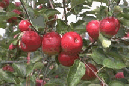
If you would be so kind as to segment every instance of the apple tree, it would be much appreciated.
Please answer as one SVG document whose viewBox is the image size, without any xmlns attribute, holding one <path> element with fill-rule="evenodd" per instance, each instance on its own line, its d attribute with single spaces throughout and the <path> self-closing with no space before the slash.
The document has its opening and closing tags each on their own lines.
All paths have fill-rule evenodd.
<svg viewBox="0 0 129 86">
<path fill-rule="evenodd" d="M 121 0 L 59 0 L 63 2 L 56 2 L 56 0 L 20 0 L 20 2 L 15 2 L 12 0 L 0 0 L 0 28 L 6 29 L 4 36 L 0 36 L 0 86 L 129 86 L 129 8 L 127 0 L 123 0 L 123 4 L 119 4 Z M 74 22 L 69 23 L 68 18 L 72 14 L 78 18 L 82 18 Z M 90 8 L 92 7 L 93 2 L 98 2 L 102 4 L 91 11 Z M 63 11 L 62 18 L 59 18 L 60 11 L 57 9 L 62 9 Z M 89 10 L 82 13 L 82 10 Z M 104 2 L 107 5 L 103 5 Z"/>
</svg>

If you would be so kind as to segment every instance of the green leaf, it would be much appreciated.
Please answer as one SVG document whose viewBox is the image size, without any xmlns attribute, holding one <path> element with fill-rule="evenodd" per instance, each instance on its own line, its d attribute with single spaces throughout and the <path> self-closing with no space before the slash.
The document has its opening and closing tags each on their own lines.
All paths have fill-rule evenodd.
<svg viewBox="0 0 129 86">
<path fill-rule="evenodd" d="M 17 39 L 12 42 L 13 45 L 17 45 L 19 40 Z"/>
<path fill-rule="evenodd" d="M 31 59 L 30 61 L 33 63 L 34 63 L 42 59 L 42 57 L 41 56 L 37 56 L 37 57 Z"/>
<path fill-rule="evenodd" d="M 113 59 L 113 60 L 109 58 L 106 58 L 105 60 L 104 58 L 103 65 L 105 67 L 116 69 L 121 69 L 126 67 L 126 66 L 122 61 L 116 60 Z"/>
<path fill-rule="evenodd" d="M 114 80 L 110 82 L 109 86 L 125 86 L 124 83 L 123 83 L 119 81 Z"/>
<path fill-rule="evenodd" d="M 58 33 L 65 33 L 63 32 L 67 31 L 68 27 L 66 23 L 62 20 L 58 19 L 57 21 L 56 30 Z"/>
<path fill-rule="evenodd" d="M 5 29 L 6 27 L 6 22 L 0 22 L 0 28 L 1 28 Z"/>
<path fill-rule="evenodd" d="M 98 64 L 103 64 L 103 60 L 107 57 L 106 56 L 104 52 L 101 48 L 97 48 L 99 49 L 92 49 L 93 51 L 92 50 L 92 55 L 91 55 L 94 61 Z"/>
<path fill-rule="evenodd" d="M 108 84 L 110 80 L 110 77 L 108 73 L 106 72 L 99 72 L 98 74 L 100 78 Z"/>
<path fill-rule="evenodd" d="M 85 2 L 85 0 L 71 0 L 71 8 L 75 8 L 74 7 Z"/>
<path fill-rule="evenodd" d="M 33 72 L 33 64 L 31 63 L 29 64 L 27 64 L 26 71 L 26 76 L 27 76 L 31 73 Z"/>
<path fill-rule="evenodd" d="M 6 72 L 1 69 L 0 70 L 0 81 L 3 80 L 4 80 L 9 83 L 14 83 L 15 82 L 13 77 L 12 76 L 7 74 Z"/>
<path fill-rule="evenodd" d="M 16 72 L 17 72 L 18 76 L 23 77 L 23 78 L 26 77 L 26 68 L 25 64 L 19 64 L 13 63 L 13 65 L 12 65 Z"/>
<path fill-rule="evenodd" d="M 44 66 L 44 64 L 40 62 L 36 62 L 34 65 L 33 69 L 42 69 Z"/>
<path fill-rule="evenodd" d="M 109 47 L 111 44 L 111 40 L 110 40 L 106 38 L 101 34 L 99 34 L 99 39 L 102 44 L 103 48 L 109 48 Z"/>
<path fill-rule="evenodd" d="M 48 17 L 52 16 L 56 14 L 60 14 L 60 12 L 58 10 L 54 9 L 48 9 L 43 13 Z"/>
<path fill-rule="evenodd" d="M 82 78 L 85 73 L 85 64 L 83 63 L 79 60 L 75 60 L 74 63 L 74 65 L 70 67 L 70 70 L 68 74 L 67 80 L 68 86 L 76 86 L 79 82 L 81 78 Z"/>
<path fill-rule="evenodd" d="M 119 19 L 122 24 L 126 26 L 129 26 L 129 20 L 125 19 Z"/>
<path fill-rule="evenodd" d="M 61 84 L 51 83 L 47 83 L 43 86 L 57 86 Z"/>
</svg>

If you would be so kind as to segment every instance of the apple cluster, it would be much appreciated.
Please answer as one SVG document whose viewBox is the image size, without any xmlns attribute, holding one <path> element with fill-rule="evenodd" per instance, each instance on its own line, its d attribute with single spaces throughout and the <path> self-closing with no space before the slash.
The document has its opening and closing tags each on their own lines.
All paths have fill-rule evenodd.
<svg viewBox="0 0 129 86">
<path fill-rule="evenodd" d="M 120 28 L 120 24 L 119 20 L 114 17 L 107 17 L 102 20 L 101 21 L 95 20 L 90 21 L 86 26 L 86 29 L 89 35 L 93 40 L 97 40 L 99 36 L 100 31 L 103 35 L 110 37 L 111 37 L 116 34 L 117 34 L 117 33 Z"/>
<path fill-rule="evenodd" d="M 21 33 L 20 35 L 15 35 L 14 38 L 19 38 L 17 45 L 15 45 L 11 44 L 9 47 L 10 50 L 17 48 L 20 48 L 22 51 L 27 52 L 33 52 L 37 50 L 38 48 L 42 47 L 42 52 L 43 50 L 44 54 L 50 55 L 54 55 L 58 54 L 58 61 L 64 66 L 69 67 L 73 65 L 75 60 L 78 59 L 79 59 L 79 53 L 82 49 L 83 43 L 82 37 L 76 32 L 70 31 L 72 32 L 66 32 L 61 38 L 61 35 L 54 31 L 50 32 L 48 32 L 42 36 L 41 36 L 36 32 L 31 29 L 31 25 L 33 25 L 27 20 L 21 20 L 18 26 L 19 26 L 19 31 L 20 29 Z M 85 67 L 86 67 L 86 71 L 85 74 L 82 78 L 82 80 L 91 80 L 95 78 L 96 76 L 94 74 L 97 70 L 95 66 L 92 64 L 88 63 Z M 90 67 L 91 69 L 88 68 Z M 93 71 L 91 70 L 94 70 L 94 72 Z"/>
</svg>

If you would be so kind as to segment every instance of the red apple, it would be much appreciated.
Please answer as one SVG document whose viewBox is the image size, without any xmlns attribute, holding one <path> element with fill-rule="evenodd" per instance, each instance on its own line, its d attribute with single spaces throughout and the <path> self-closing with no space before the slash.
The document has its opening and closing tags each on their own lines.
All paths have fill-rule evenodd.
<svg viewBox="0 0 129 86">
<path fill-rule="evenodd" d="M 0 7 L 5 8 L 9 6 L 9 0 L 2 0 L 2 2 L 0 2 Z"/>
<path fill-rule="evenodd" d="M 20 42 L 19 47 L 20 48 L 24 51 L 27 52 L 33 52 L 37 50 L 41 45 L 41 38 L 36 32 L 32 31 L 24 31 L 22 36 L 19 42 Z"/>
<path fill-rule="evenodd" d="M 19 10 L 15 9 L 11 12 L 13 12 L 20 15 L 21 13 Z"/>
<path fill-rule="evenodd" d="M 21 2 L 15 2 L 15 6 L 19 7 L 21 4 Z"/>
<path fill-rule="evenodd" d="M 46 81 L 40 80 L 37 79 L 36 81 L 36 85 L 34 86 L 42 86 L 46 84 Z"/>
<path fill-rule="evenodd" d="M 42 49 L 45 54 L 51 55 L 58 54 L 60 52 L 61 48 L 61 36 L 56 32 L 48 32 L 50 33 L 46 33 L 43 37 L 42 42 Z"/>
<path fill-rule="evenodd" d="M 82 77 L 82 80 L 93 80 L 94 79 L 97 77 L 95 76 L 94 72 L 97 72 L 97 68 L 93 64 L 89 63 L 87 65 L 85 64 L 85 68 L 86 68 L 85 75 Z M 94 71 L 93 73 L 92 70 Z M 87 66 L 87 65 L 89 65 Z M 88 67 L 88 66 L 90 66 Z M 89 67 L 91 67 L 89 68 Z M 90 68 L 92 68 L 90 69 Z M 91 69 L 93 69 L 91 70 Z"/>
<path fill-rule="evenodd" d="M 104 34 L 108 36 L 109 34 L 109 36 L 113 36 L 113 35 L 117 34 L 118 31 L 120 27 L 120 23 L 119 20 L 114 17 L 108 17 L 104 19 L 100 22 L 100 31 Z"/>
<path fill-rule="evenodd" d="M 9 46 L 9 50 L 12 50 L 16 48 L 17 46 L 12 44 L 12 42 Z"/>
<path fill-rule="evenodd" d="M 115 76 L 115 78 L 124 78 L 124 76 L 123 72 L 118 72 Z"/>
<path fill-rule="evenodd" d="M 69 67 L 73 65 L 74 64 L 74 60 L 78 59 L 79 57 L 79 55 L 77 54 L 73 54 L 75 55 L 68 54 L 64 52 L 61 52 L 58 57 L 58 61 L 64 66 Z"/>
<path fill-rule="evenodd" d="M 28 20 L 21 20 L 21 22 L 19 24 L 19 28 L 21 32 L 26 31 L 31 31 L 33 29 L 30 28 L 31 24 Z"/>
<path fill-rule="evenodd" d="M 11 72 L 14 72 L 14 70 L 12 66 L 7 65 L 1 68 L 5 71 Z"/>
<path fill-rule="evenodd" d="M 86 25 L 86 29 L 88 33 L 91 38 L 97 40 L 99 36 L 100 22 L 97 20 L 93 20 L 91 21 Z"/>
<path fill-rule="evenodd" d="M 15 25 L 19 24 L 17 22 L 17 17 L 12 17 L 8 19 L 7 22 L 10 23 L 15 23 Z"/>
<path fill-rule="evenodd" d="M 81 37 L 78 33 L 74 32 L 69 32 L 65 33 L 62 37 L 61 44 L 61 46 L 64 52 L 66 52 L 70 54 L 76 54 L 80 52 L 82 48 L 83 44 L 83 41 Z"/>
</svg>

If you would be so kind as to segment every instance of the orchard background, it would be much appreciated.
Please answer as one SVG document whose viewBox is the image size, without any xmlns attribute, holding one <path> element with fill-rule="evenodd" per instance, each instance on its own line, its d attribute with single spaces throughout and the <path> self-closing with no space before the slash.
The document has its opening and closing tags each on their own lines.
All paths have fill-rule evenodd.
<svg viewBox="0 0 129 86">
<path fill-rule="evenodd" d="M 119 4 L 121 0 L 60 0 L 63 2 L 58 3 L 52 0 L 20 0 L 20 2 L 12 3 L 12 0 L 0 0 L 0 28 L 5 29 L 5 35 L 0 37 L 0 86 L 129 86 L 129 8 L 127 0 L 123 0 L 123 4 Z M 77 39 L 73 40 L 77 43 L 79 42 L 79 48 L 68 52 L 71 53 L 73 54 L 68 54 L 65 49 L 63 43 L 67 42 L 72 44 L 69 48 L 74 45 L 70 40 L 64 41 L 63 37 L 66 32 L 71 32 L 71 30 L 78 33 L 77 37 L 81 37 L 83 41 Z M 61 46 L 62 49 L 57 52 L 47 51 L 49 47 L 47 44 L 50 43 L 54 45 L 54 41 L 52 40 L 45 44 L 45 38 L 49 37 L 51 32 L 54 34 L 53 31 L 57 32 L 55 37 L 58 38 L 56 42 L 59 41 L 57 45 L 53 46 L 51 47 L 57 48 Z M 120 29 L 115 34 L 111 35 L 104 33 L 102 29 L 104 27 L 109 27 L 113 34 L 112 28 L 116 28 Z M 69 22 L 68 17 L 73 13 L 78 19 L 74 22 Z M 93 1 L 102 3 L 101 5 L 90 11 Z M 62 18 L 58 18 L 60 13 L 56 8 L 61 9 L 62 7 L 63 11 Z M 103 25 L 102 21 L 109 21 L 109 25 L 101 27 Z M 93 23 L 88 27 L 90 21 L 96 20 L 95 27 Z M 118 24 L 114 23 L 113 20 L 109 20 L 114 18 L 118 20 Z M 91 37 L 86 36 L 84 32 L 88 32 Z M 25 40 L 28 44 L 21 43 Z M 65 55 L 67 54 L 67 57 L 63 57 L 63 53 Z M 82 10 L 90 10 L 88 11 L 82 12 Z M 69 60 L 72 60 L 67 65 L 67 61 L 69 62 Z M 38 44 L 40 40 L 42 45 Z M 26 49 L 25 46 L 29 46 L 30 47 Z M 74 50 L 79 52 L 75 54 Z M 70 57 L 75 59 L 66 59 Z M 29 39 L 28 35 L 33 38 Z M 38 45 L 33 45 L 33 41 L 36 44 Z M 27 21 L 21 22 L 24 20 L 29 20 Z M 33 35 L 28 34 L 32 32 Z M 61 56 L 64 58 L 60 60 Z M 83 77 L 85 74 L 87 78 Z M 25 38 L 23 35 L 26 33 Z M 36 49 L 32 50 L 32 48 L 33 47 Z M 112 26 L 110 26 L 110 21 L 111 23 Z M 82 49 L 79 51 L 80 47 Z M 83 43 L 83 46 L 80 45 Z M 45 36 L 48 34 L 49 36 Z M 105 20 L 103 19 L 108 18 Z"/>
</svg>

